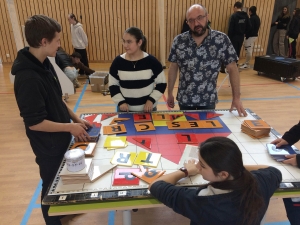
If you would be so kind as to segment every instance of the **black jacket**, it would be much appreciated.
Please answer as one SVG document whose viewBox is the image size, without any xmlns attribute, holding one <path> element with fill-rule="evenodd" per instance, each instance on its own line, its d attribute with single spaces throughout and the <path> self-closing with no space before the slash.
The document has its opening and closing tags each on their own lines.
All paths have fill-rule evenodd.
<svg viewBox="0 0 300 225">
<path fill-rule="evenodd" d="M 56 63 L 62 70 L 66 68 L 67 67 L 74 67 L 74 65 L 73 65 L 71 57 L 61 48 L 59 48 L 56 55 L 55 59 Z"/>
<path fill-rule="evenodd" d="M 278 22 L 277 27 L 277 29 L 284 29 L 286 30 L 288 25 L 290 21 L 290 16 L 286 17 L 283 17 L 279 16 L 275 22 Z M 275 25 L 275 23 L 271 24 L 274 25 Z"/>
<path fill-rule="evenodd" d="M 250 17 L 251 28 L 246 34 L 246 38 L 252 37 L 256 37 L 258 36 L 258 32 L 260 27 L 260 18 L 256 15 L 258 14 L 251 14 Z"/>
<path fill-rule="evenodd" d="M 300 140 L 300 121 L 298 124 L 294 126 L 282 136 L 282 140 L 283 139 L 287 141 L 289 145 L 293 145 L 294 144 Z M 297 160 L 297 164 L 300 169 L 300 154 L 297 154 L 296 158 Z"/>
<path fill-rule="evenodd" d="M 290 37 L 294 39 L 297 39 L 300 31 L 300 18 L 294 16 L 290 23 L 289 28 L 287 34 Z"/>
<path fill-rule="evenodd" d="M 246 12 L 242 11 L 238 11 L 233 14 L 232 15 L 230 19 L 228 34 L 229 38 L 231 39 L 235 36 L 244 36 L 245 34 L 251 30 L 251 25 L 250 20 Z"/>
<path fill-rule="evenodd" d="M 67 149 L 71 140 L 71 134 L 68 132 L 43 132 L 30 130 L 29 127 L 40 123 L 44 120 L 48 120 L 60 123 L 70 123 L 70 119 L 71 119 L 66 106 L 62 99 L 62 90 L 58 78 L 52 65 L 48 58 L 42 63 L 29 52 L 27 47 L 18 52 L 17 57 L 13 64 L 11 73 L 15 75 L 14 88 L 16 100 L 25 125 L 26 133 L 30 141 L 31 146 L 36 156 L 39 157 L 46 158 L 45 157 L 62 155 Z"/>
</svg>

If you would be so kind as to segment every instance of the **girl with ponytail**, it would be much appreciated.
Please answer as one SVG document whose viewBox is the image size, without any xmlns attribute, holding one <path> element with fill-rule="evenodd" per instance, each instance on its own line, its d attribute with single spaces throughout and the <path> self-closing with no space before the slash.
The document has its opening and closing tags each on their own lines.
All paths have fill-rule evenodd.
<svg viewBox="0 0 300 225">
<path fill-rule="evenodd" d="M 270 199 L 274 192 L 278 187 L 282 179 L 281 173 L 277 168 L 261 165 L 247 166 L 243 166 L 242 155 L 237 145 L 231 139 L 223 137 L 214 137 L 208 139 L 199 145 L 199 162 L 197 163 L 193 160 L 189 160 L 181 169 L 172 173 L 162 176 L 152 183 L 149 188 L 153 196 L 176 212 L 183 215 L 191 220 L 191 225 L 201 224 L 218 225 L 259 225 L 267 209 Z M 185 187 L 175 186 L 176 182 L 184 177 L 196 175 L 200 173 L 204 179 L 210 182 L 201 186 L 197 189 L 189 189 Z"/>
</svg>

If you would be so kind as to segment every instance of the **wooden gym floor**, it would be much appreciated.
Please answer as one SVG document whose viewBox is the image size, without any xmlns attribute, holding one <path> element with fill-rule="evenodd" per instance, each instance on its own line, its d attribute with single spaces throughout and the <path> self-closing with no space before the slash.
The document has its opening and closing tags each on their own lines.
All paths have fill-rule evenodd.
<svg viewBox="0 0 300 225">
<path fill-rule="evenodd" d="M 10 82 L 8 74 L 10 73 L 11 64 L 0 65 L 0 142 L 2 146 L 0 153 L 1 164 L 0 165 L 0 225 L 5 224 L 39 225 L 44 223 L 39 205 L 40 199 L 40 179 L 37 165 L 26 135 L 22 119 L 19 115 L 19 111 L 15 101 L 13 86 Z M 258 76 L 256 71 L 250 69 L 240 72 L 242 100 L 245 108 L 249 108 L 259 116 L 264 119 L 275 129 L 282 134 L 300 120 L 300 80 L 296 79 L 295 81 L 290 80 L 283 82 L 262 76 Z M 77 89 L 76 94 L 69 96 L 68 103 L 73 110 L 78 114 L 90 112 L 115 112 L 115 106 L 110 96 L 103 96 L 102 94 L 91 92 L 91 88 L 89 84 L 85 84 L 86 80 L 80 78 L 81 87 Z M 178 215 L 168 208 L 163 208 L 145 209 L 141 209 L 137 212 L 132 213 L 132 224 L 137 225 L 143 223 L 144 225 L 159 224 L 167 224 L 171 225 L 180 224 L 189 224 L 189 220 Z M 91 213 L 79 215 L 74 217 L 69 216 L 65 218 L 63 224 L 100 224 L 117 225 L 122 224 L 122 212 Z M 266 223 L 269 225 L 282 221 L 287 221 L 283 204 L 281 199 L 272 199 L 266 217 Z M 216 109 L 226 109 L 230 108 L 231 102 L 231 89 L 228 85 L 228 81 L 225 81 L 219 92 L 219 103 Z M 91 63 L 90 67 L 96 70 L 108 71 L 110 64 Z M 165 102 L 167 95 L 165 94 L 160 100 L 157 110 L 168 110 Z M 218 85 L 224 79 L 225 75 L 219 74 Z M 165 69 L 165 73 L 167 77 L 168 69 Z M 289 224 L 288 222 L 284 222 L 279 224 Z M 174 94 L 178 90 L 174 88 Z M 299 149 L 300 145 L 296 144 Z M 178 109 L 177 105 L 174 109 Z"/>
</svg>

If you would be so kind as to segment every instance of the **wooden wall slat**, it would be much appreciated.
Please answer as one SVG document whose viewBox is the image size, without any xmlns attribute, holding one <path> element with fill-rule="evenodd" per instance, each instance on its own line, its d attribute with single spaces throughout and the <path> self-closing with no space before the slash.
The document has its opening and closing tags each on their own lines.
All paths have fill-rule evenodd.
<svg viewBox="0 0 300 225">
<path fill-rule="evenodd" d="M 131 26 L 137 26 L 143 31 L 148 40 L 147 47 L 147 51 L 151 54 L 159 58 L 160 54 L 158 10 L 156 10 L 157 4 L 157 0 L 103 0 L 99 1 L 95 0 L 88 0 L 84 1 L 78 0 L 29 0 L 27 1 L 15 1 L 16 10 L 18 14 L 19 24 L 24 25 L 26 19 L 34 14 L 44 14 L 54 18 L 62 25 L 61 42 L 62 47 L 69 53 L 73 52 L 71 41 L 70 26 L 67 20 L 67 15 L 72 12 L 77 16 L 88 36 L 89 44 L 87 49 L 88 55 L 90 61 L 105 62 L 111 62 L 118 55 L 124 52 L 121 40 L 125 30 Z M 191 5 L 200 2 L 196 0 L 164 0 L 165 24 L 166 39 L 165 54 L 167 59 L 174 37 L 180 33 L 185 16 L 186 11 Z M 227 33 L 227 28 L 229 17 L 233 12 L 232 7 L 236 0 L 203 0 L 201 3 L 207 8 L 209 15 L 209 19 L 212 23 L 212 28 Z M 257 5 L 258 10 L 257 14 L 261 17 L 262 23 L 256 44 L 263 48 L 264 52 L 254 52 L 253 55 L 262 55 L 266 52 L 272 14 L 272 10 L 265 9 L 273 9 L 275 0 L 244 0 L 245 6 Z M 8 21 L 8 24 L 0 24 L 0 28 L 2 40 L 6 41 L 11 44 L 4 44 L 0 43 L 0 56 L 4 62 L 11 59 L 5 57 L 6 51 L 12 56 L 16 50 L 8 13 L 3 10 L 6 6 L 6 1 L 0 0 L 3 21 Z M 243 49 L 240 57 L 244 57 L 245 53 Z M 300 50 L 300 45 L 298 44 L 296 49 Z M 300 5 L 300 0 L 297 0 L 299 7 Z M 79 18 L 82 14 L 82 20 Z"/>
</svg>

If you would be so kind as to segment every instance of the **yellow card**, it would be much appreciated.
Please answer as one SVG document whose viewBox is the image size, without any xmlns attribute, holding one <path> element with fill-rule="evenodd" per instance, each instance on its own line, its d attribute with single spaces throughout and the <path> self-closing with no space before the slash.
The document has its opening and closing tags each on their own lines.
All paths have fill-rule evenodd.
<svg viewBox="0 0 300 225">
<path fill-rule="evenodd" d="M 111 160 L 111 163 L 116 165 L 131 166 L 133 165 L 135 159 L 137 154 L 133 152 L 125 152 L 117 151 Z"/>
<path fill-rule="evenodd" d="M 157 153 L 141 152 L 140 152 L 134 162 L 134 164 L 147 166 L 152 167 L 157 167 L 159 161 L 161 157 L 161 154 Z"/>
<path fill-rule="evenodd" d="M 107 137 L 106 138 L 106 139 L 104 143 L 104 147 L 107 148 L 124 148 L 126 145 L 126 136 L 109 136 Z"/>
</svg>

